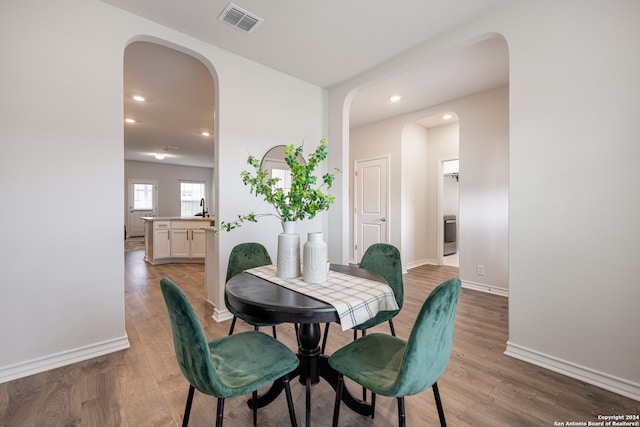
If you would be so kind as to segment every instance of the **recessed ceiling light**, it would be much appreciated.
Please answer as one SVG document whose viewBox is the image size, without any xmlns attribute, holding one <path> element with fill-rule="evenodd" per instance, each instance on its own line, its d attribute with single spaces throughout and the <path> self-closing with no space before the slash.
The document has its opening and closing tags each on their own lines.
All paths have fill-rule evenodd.
<svg viewBox="0 0 640 427">
<path fill-rule="evenodd" d="M 146 99 L 142 96 L 138 95 L 134 95 L 132 98 L 137 101 L 140 102 L 146 101 L 144 100 Z"/>
<path fill-rule="evenodd" d="M 155 158 L 159 160 L 161 160 L 165 159 L 165 154 L 159 153 L 158 153 L 154 155 Z"/>
<path fill-rule="evenodd" d="M 389 98 L 389 100 L 392 102 L 398 102 L 401 98 L 401 96 L 399 95 L 394 95 Z"/>
<path fill-rule="evenodd" d="M 451 114 L 446 114 L 441 117 L 445 120 L 449 120 L 453 118 L 453 115 Z"/>
<path fill-rule="evenodd" d="M 206 136 L 210 136 L 210 132 L 206 131 L 202 131 L 200 134 L 203 136 L 208 137 Z"/>
<path fill-rule="evenodd" d="M 136 123 L 137 121 L 135 119 L 129 118 L 127 118 L 124 120 L 128 123 Z"/>
</svg>

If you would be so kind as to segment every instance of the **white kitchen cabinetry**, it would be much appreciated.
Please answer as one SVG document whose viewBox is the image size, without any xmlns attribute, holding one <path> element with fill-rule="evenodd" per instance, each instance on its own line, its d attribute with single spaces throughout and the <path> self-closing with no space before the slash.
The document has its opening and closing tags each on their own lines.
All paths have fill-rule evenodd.
<svg viewBox="0 0 640 427">
<path fill-rule="evenodd" d="M 146 217 L 145 222 L 145 260 L 151 264 L 178 263 L 204 263 L 206 240 L 206 234 L 202 227 L 213 225 L 213 220 L 208 219 L 162 218 Z"/>
<path fill-rule="evenodd" d="M 171 256 L 170 231 L 170 221 L 153 221 L 153 239 L 152 243 L 153 253 L 152 257 L 158 259 L 163 258 L 167 258 Z"/>
<path fill-rule="evenodd" d="M 201 221 L 172 221 L 171 228 L 171 258 L 204 258 L 204 230 L 201 229 L 202 225 Z"/>
<path fill-rule="evenodd" d="M 192 238 L 191 243 L 191 253 L 192 257 L 197 258 L 203 258 L 203 260 L 205 256 L 206 242 L 206 234 L 205 230 L 201 229 L 191 229 L 191 236 Z"/>
<path fill-rule="evenodd" d="M 171 258 L 189 258 L 190 253 L 189 230 L 185 229 L 175 229 L 171 228 L 171 238 L 172 242 L 171 247 Z"/>
</svg>

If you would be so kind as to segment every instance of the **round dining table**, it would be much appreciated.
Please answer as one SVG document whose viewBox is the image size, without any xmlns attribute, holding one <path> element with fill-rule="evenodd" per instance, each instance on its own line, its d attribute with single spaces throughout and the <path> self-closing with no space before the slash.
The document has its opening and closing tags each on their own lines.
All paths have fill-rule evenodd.
<svg viewBox="0 0 640 427">
<path fill-rule="evenodd" d="M 328 357 L 321 353 L 319 345 L 321 336 L 320 323 L 339 322 L 338 314 L 332 305 L 274 283 L 246 272 L 233 276 L 226 284 L 225 291 L 229 302 L 233 308 L 252 317 L 265 321 L 295 323 L 298 333 L 298 356 L 300 360 L 300 366 L 290 374 L 290 378 L 299 377 L 299 381 L 306 387 L 306 426 L 310 427 L 311 388 L 322 379 L 326 380 L 335 390 L 338 383 L 338 373 L 328 365 Z M 357 267 L 331 264 L 329 269 L 345 274 L 385 283 L 385 279 L 374 273 Z M 356 398 L 345 388 L 342 394 L 342 401 L 350 408 L 360 414 L 370 416 L 373 412 L 372 405 Z M 257 399 L 257 407 L 264 407 L 273 401 L 283 390 L 282 382 L 275 382 L 271 388 Z M 252 407 L 252 400 L 247 403 Z"/>
</svg>

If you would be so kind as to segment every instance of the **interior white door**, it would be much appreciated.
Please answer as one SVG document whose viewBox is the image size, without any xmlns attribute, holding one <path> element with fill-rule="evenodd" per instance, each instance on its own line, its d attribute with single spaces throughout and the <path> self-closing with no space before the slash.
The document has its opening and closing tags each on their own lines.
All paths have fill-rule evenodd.
<svg viewBox="0 0 640 427">
<path fill-rule="evenodd" d="M 144 236 L 144 221 L 140 218 L 144 217 L 157 216 L 157 181 L 153 180 L 136 180 L 130 179 L 128 185 L 129 212 L 127 224 L 127 237 Z"/>
<path fill-rule="evenodd" d="M 355 214 L 356 218 L 354 223 L 356 224 L 355 237 L 356 245 L 354 249 L 355 258 L 358 263 L 369 246 L 375 243 L 388 243 L 388 229 L 389 225 L 388 218 L 388 165 L 389 161 L 387 157 L 355 161 Z"/>
</svg>

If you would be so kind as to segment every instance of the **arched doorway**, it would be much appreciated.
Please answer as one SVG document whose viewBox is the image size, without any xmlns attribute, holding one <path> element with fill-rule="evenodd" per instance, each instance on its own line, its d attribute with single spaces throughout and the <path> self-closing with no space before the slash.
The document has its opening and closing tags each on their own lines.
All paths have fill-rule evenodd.
<svg viewBox="0 0 640 427">
<path fill-rule="evenodd" d="M 187 207 L 205 198 L 202 208 L 211 210 L 215 188 L 213 169 L 214 163 L 215 108 L 216 92 L 212 67 L 193 53 L 157 40 L 142 39 L 133 41 L 126 47 L 124 54 L 123 80 L 124 118 L 125 199 L 124 219 L 128 232 L 125 237 L 137 236 L 133 222 L 138 215 L 132 188 L 128 183 L 142 180 L 156 183 L 152 196 L 155 216 L 183 216 Z M 188 199 L 196 193 L 184 190 L 198 188 L 197 201 Z"/>
</svg>

